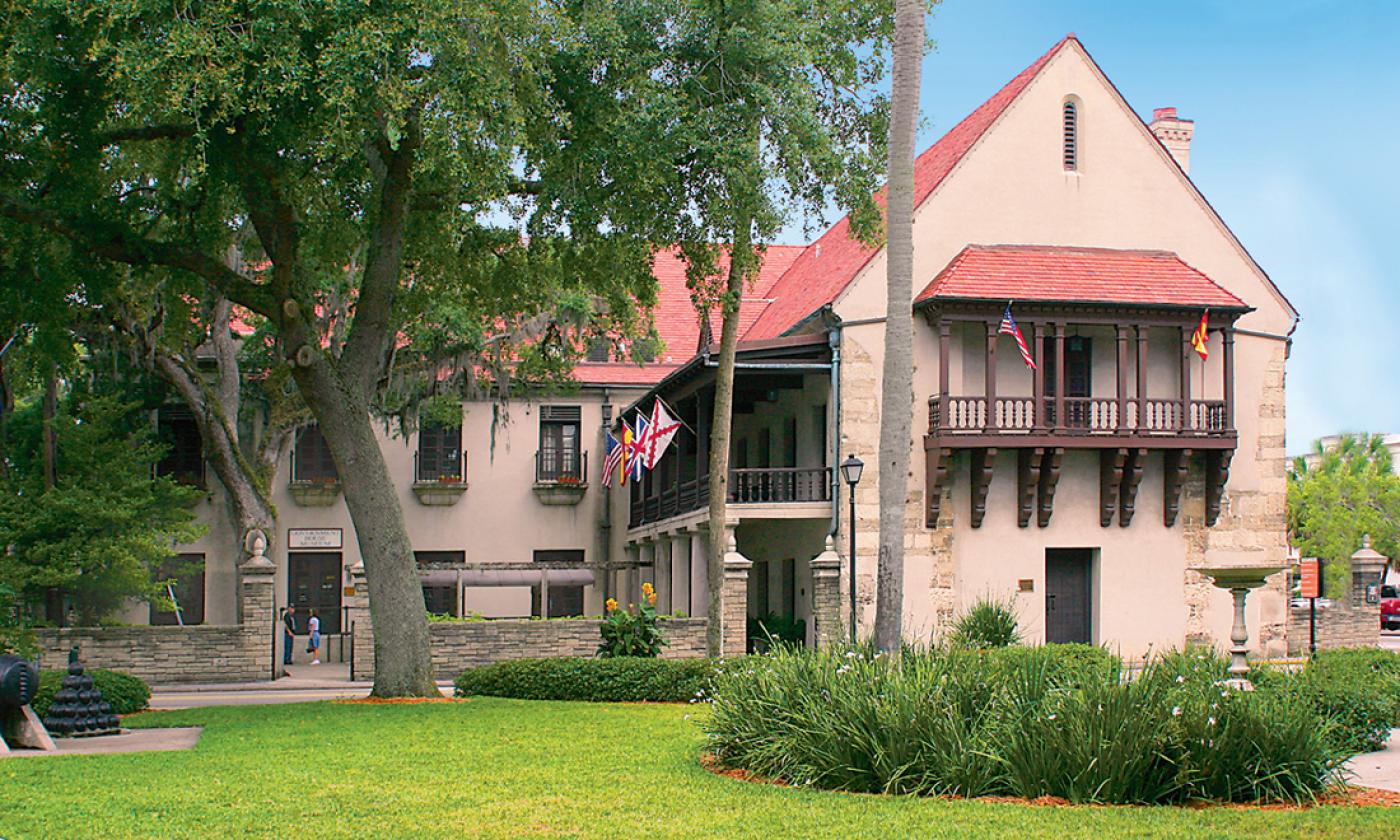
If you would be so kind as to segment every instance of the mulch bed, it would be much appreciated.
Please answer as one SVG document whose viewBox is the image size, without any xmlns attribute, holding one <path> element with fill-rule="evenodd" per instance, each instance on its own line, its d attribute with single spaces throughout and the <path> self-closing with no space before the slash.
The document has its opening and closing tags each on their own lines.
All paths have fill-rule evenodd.
<svg viewBox="0 0 1400 840">
<path fill-rule="evenodd" d="M 1223 803 L 1196 801 L 1180 806 L 1195 810 L 1221 808 L 1227 809 L 1297 811 L 1323 806 L 1362 807 L 1400 807 L 1400 792 L 1349 785 L 1344 785 L 1327 790 L 1315 803 L 1296 804 L 1288 802 L 1250 803 Z M 1033 799 L 1007 796 L 986 796 L 973 798 L 968 801 L 1038 807 L 1101 808 L 1110 807 L 1144 807 L 1125 805 L 1076 805 L 1061 797 L 1044 796 Z M 784 780 L 764 777 L 747 770 L 724 767 L 711 753 L 702 753 L 699 760 L 700 766 L 709 772 L 739 781 L 787 787 L 792 786 Z M 946 796 L 936 798 L 950 800 L 962 800 L 966 797 Z M 882 794 L 862 794 L 878 796 Z"/>
</svg>

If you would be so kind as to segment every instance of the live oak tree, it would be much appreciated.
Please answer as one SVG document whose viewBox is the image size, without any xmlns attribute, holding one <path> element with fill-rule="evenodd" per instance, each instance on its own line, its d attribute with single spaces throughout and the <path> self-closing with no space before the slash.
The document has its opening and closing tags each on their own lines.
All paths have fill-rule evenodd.
<svg viewBox="0 0 1400 840">
<path fill-rule="evenodd" d="M 925 0 L 896 0 L 887 197 L 887 299 L 884 338 L 878 475 L 880 508 L 875 636 L 876 646 L 885 651 L 898 650 L 902 625 L 905 526 L 908 494 L 913 404 L 912 280 L 913 272 L 914 147 L 919 108 L 921 67 L 925 43 Z"/>
<path fill-rule="evenodd" d="M 678 209 L 673 236 L 686 260 L 689 285 L 702 319 L 718 308 L 722 319 L 708 462 L 709 536 L 708 554 L 709 616 L 722 616 L 727 484 L 736 354 L 742 294 L 761 267 L 764 243 L 798 212 L 811 218 L 833 202 L 852 211 L 853 230 L 866 241 L 876 241 L 881 221 L 872 197 L 881 167 L 885 137 L 886 99 L 876 88 L 884 75 L 892 18 L 889 3 L 852 0 L 702 0 L 666 6 L 664 89 L 657 94 L 658 109 L 667 116 L 651 147 L 673 163 L 682 180 L 671 187 Z M 722 622 L 709 622 L 706 648 L 711 656 L 722 653 Z"/>
<path fill-rule="evenodd" d="M 611 70 L 613 7 L 506 0 L 374 3 L 218 0 L 184 8 L 153 0 L 96 5 L 8 0 L 0 11 L 0 215 L 102 264 L 126 266 L 116 293 L 149 284 L 156 299 L 187 299 L 212 321 L 210 341 L 222 342 L 229 306 L 246 310 L 324 434 L 336 463 L 364 562 L 375 634 L 375 695 L 434 695 L 424 605 L 401 509 L 376 438 L 371 414 L 405 417 L 419 400 L 457 388 L 504 398 L 515 381 L 558 379 L 587 334 L 630 334 L 655 291 L 648 267 L 656 208 L 636 200 L 652 165 L 645 149 L 609 143 L 611 126 L 651 78 L 624 60 Z M 152 313 L 143 312 L 122 327 L 138 338 Z M 233 246 L 244 248 L 246 260 L 226 259 Z"/>
</svg>

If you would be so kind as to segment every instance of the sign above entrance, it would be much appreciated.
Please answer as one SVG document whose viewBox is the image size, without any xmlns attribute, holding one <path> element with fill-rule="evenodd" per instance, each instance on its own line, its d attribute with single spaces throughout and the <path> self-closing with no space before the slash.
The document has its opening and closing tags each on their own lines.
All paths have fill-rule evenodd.
<svg viewBox="0 0 1400 840">
<path fill-rule="evenodd" d="M 296 528 L 288 530 L 288 549 L 340 549 L 343 545 L 343 530 L 339 528 Z"/>
</svg>

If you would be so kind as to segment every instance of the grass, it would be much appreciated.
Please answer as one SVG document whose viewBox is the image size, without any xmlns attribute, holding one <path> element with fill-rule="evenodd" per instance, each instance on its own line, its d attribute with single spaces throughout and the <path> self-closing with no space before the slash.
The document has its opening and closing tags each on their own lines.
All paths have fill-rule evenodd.
<svg viewBox="0 0 1400 840">
<path fill-rule="evenodd" d="M 835 793 L 752 784 L 710 774 L 696 764 L 705 738 L 687 717 L 700 707 L 669 705 L 578 704 L 481 698 L 468 703 L 378 706 L 324 703 L 279 706 L 210 708 L 146 714 L 129 719 L 132 726 L 205 725 L 199 746 L 188 752 L 0 760 L 0 838 L 122 837 L 376 837 L 929 837 L 1250 837 L 1349 838 L 1400 834 L 1400 809 L 1322 807 L 1303 811 L 1155 808 L 1064 808 Z"/>
</svg>

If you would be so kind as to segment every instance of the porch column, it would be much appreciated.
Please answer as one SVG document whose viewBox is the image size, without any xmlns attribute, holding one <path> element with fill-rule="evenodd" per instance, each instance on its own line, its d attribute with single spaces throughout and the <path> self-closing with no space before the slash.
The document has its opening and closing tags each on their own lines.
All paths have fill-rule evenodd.
<svg viewBox="0 0 1400 840">
<path fill-rule="evenodd" d="M 633 582 L 629 590 L 629 603 L 641 604 L 641 585 L 645 582 L 655 583 L 654 576 L 657 544 L 655 539 L 648 539 L 643 543 L 639 557 L 639 562 Z"/>
<path fill-rule="evenodd" d="M 828 534 L 823 552 L 811 560 L 813 637 L 817 647 L 827 647 L 842 642 L 846 637 L 841 617 L 842 604 L 841 593 L 841 560 L 835 549 L 833 538 Z"/>
<path fill-rule="evenodd" d="M 1150 327 L 1144 324 L 1136 325 L 1137 354 L 1136 375 L 1136 396 L 1138 405 L 1136 427 L 1140 430 L 1148 429 L 1147 404 L 1147 389 L 1148 343 L 1150 332 Z"/>
<path fill-rule="evenodd" d="M 701 524 L 689 533 L 690 551 L 690 575 L 689 605 L 691 616 L 708 616 L 709 587 L 708 580 L 708 528 Z"/>
<path fill-rule="evenodd" d="M 996 397 L 996 349 L 998 334 L 999 322 L 987 321 L 985 325 L 986 339 L 985 366 L 985 389 L 986 409 L 985 428 L 991 430 L 998 428 Z"/>
<path fill-rule="evenodd" d="M 668 598 L 668 603 L 671 613 L 682 612 L 688 617 L 693 616 L 694 612 L 690 602 L 691 580 L 691 538 L 689 532 L 682 532 L 673 536 L 671 544 L 671 559 L 670 592 Z"/>
<path fill-rule="evenodd" d="M 1117 417 L 1116 429 L 1122 432 L 1128 428 L 1127 417 L 1127 372 L 1128 350 L 1128 329 L 1126 325 L 1119 324 L 1116 329 L 1117 349 L 1116 371 L 1117 377 L 1117 403 L 1116 407 Z"/>
<path fill-rule="evenodd" d="M 1235 333 L 1233 325 L 1223 328 L 1222 350 L 1223 376 L 1224 421 L 1226 429 L 1232 430 L 1235 426 L 1234 421 L 1234 355 Z"/>
<path fill-rule="evenodd" d="M 951 323 L 945 319 L 940 319 L 938 324 L 939 334 L 939 402 L 938 423 L 941 428 L 950 426 L 949 408 L 950 386 Z M 936 433 L 937 429 L 929 429 L 930 433 Z M 838 465 L 833 464 L 833 470 Z"/>
<path fill-rule="evenodd" d="M 1066 323 L 1059 322 L 1054 325 L 1055 333 L 1055 420 L 1054 425 L 1057 431 L 1066 427 L 1065 410 L 1065 345 Z"/>
<path fill-rule="evenodd" d="M 748 576 L 753 563 L 738 552 L 734 525 L 725 525 L 726 551 L 724 557 L 724 586 L 722 600 L 722 652 L 725 657 L 736 657 L 746 654 L 747 607 Z"/>
<path fill-rule="evenodd" d="M 675 544 L 674 539 L 671 535 L 664 535 L 659 538 L 655 552 L 654 578 L 657 595 L 657 603 L 656 608 L 659 613 L 665 614 L 671 611 L 673 589 L 672 576 L 672 552 Z"/>
<path fill-rule="evenodd" d="M 1042 322 L 1036 322 L 1032 325 L 1033 339 L 1033 356 L 1037 363 L 1033 373 L 1033 428 L 1037 430 L 1045 429 L 1044 382 L 1044 348 L 1045 326 Z"/>
<path fill-rule="evenodd" d="M 1191 429 L 1190 403 L 1191 399 L 1191 378 L 1190 363 L 1193 350 L 1190 339 L 1194 328 L 1190 327 L 1180 327 L 1179 331 L 1181 336 L 1181 369 L 1180 380 L 1181 418 L 1178 427 L 1178 431 L 1186 431 Z"/>
</svg>

